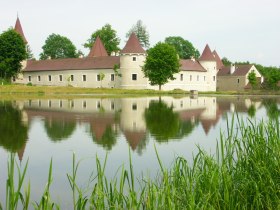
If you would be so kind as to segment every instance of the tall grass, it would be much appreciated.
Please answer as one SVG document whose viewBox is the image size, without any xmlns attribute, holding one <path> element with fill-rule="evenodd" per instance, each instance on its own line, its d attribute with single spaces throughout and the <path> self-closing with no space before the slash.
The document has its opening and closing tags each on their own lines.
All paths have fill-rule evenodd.
<svg viewBox="0 0 280 210">
<path fill-rule="evenodd" d="M 95 175 L 90 182 L 94 185 L 82 189 L 78 186 L 77 179 L 78 168 L 81 162 L 76 162 L 75 154 L 73 154 L 72 173 L 67 175 L 72 192 L 74 209 L 194 209 L 280 209 L 280 130 L 278 120 L 266 122 L 262 121 L 255 123 L 248 120 L 244 122 L 237 117 L 237 123 L 234 122 L 234 117 L 228 125 L 226 133 L 221 132 L 220 138 L 217 144 L 217 149 L 215 154 L 210 155 L 198 147 L 198 153 L 194 156 L 191 165 L 184 157 L 177 157 L 171 169 L 167 169 L 162 163 L 160 159 L 161 154 L 155 149 L 160 167 L 159 176 L 154 179 L 144 178 L 139 181 L 140 189 L 136 191 L 135 182 L 135 176 L 133 172 L 132 156 L 129 150 L 129 165 L 128 170 L 122 165 L 112 180 L 108 180 L 105 175 L 107 155 L 103 163 L 96 156 L 96 168 Z M 51 182 L 51 171 L 52 161 L 50 165 L 49 180 L 44 195 L 49 196 L 49 186 Z M 8 202 L 10 209 L 16 209 L 14 202 Z M 7 191 L 8 201 L 10 201 L 10 191 Z M 13 176 L 13 172 L 9 169 L 9 176 Z M 54 208 L 54 204 L 47 206 L 50 208 Z M 10 159 L 9 164 L 14 162 L 14 159 Z"/>
</svg>

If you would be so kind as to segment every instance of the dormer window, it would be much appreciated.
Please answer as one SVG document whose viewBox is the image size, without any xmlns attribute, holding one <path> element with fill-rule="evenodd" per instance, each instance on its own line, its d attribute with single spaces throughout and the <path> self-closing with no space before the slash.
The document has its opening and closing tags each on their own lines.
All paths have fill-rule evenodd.
<svg viewBox="0 0 280 210">
<path fill-rule="evenodd" d="M 136 57 L 135 56 L 131 58 L 133 59 L 131 60 L 136 61 Z"/>
</svg>

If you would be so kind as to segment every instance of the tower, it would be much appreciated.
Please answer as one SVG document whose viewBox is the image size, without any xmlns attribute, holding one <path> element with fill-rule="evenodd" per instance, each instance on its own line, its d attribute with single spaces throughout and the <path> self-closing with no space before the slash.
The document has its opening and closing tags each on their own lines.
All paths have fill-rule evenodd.
<svg viewBox="0 0 280 210">
<path fill-rule="evenodd" d="M 124 48 L 123 49 L 120 53 L 120 72 L 122 76 L 121 88 L 132 89 L 146 89 L 148 85 L 148 79 L 144 77 L 144 73 L 142 71 L 142 67 L 146 58 L 146 52 L 142 47 L 135 33 L 132 33 L 129 38 Z"/>
<path fill-rule="evenodd" d="M 207 44 L 204 49 L 203 53 L 202 54 L 198 60 L 201 65 L 207 70 L 207 81 L 208 91 L 216 91 L 217 71 L 217 63 L 215 58 L 208 44 Z"/>
<path fill-rule="evenodd" d="M 88 56 L 89 57 L 93 57 L 108 56 L 107 52 L 100 38 L 98 37 L 100 36 L 98 36 L 95 41 L 92 47 Z"/>
</svg>

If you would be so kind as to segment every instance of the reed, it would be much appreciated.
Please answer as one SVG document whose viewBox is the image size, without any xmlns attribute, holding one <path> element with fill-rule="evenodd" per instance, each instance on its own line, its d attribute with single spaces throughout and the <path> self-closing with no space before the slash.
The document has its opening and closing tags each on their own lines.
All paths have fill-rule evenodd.
<svg viewBox="0 0 280 210">
<path fill-rule="evenodd" d="M 136 178 L 133 171 L 132 156 L 129 150 L 129 165 L 127 169 L 122 165 L 112 180 L 108 180 L 105 175 L 107 156 L 102 164 L 96 155 L 96 169 L 86 189 L 81 189 L 77 182 L 77 173 L 81 161 L 77 161 L 73 153 L 72 173 L 67 175 L 73 198 L 73 206 L 75 210 L 82 209 L 280 209 L 280 129 L 278 120 L 253 122 L 249 120 L 243 121 L 237 117 L 228 122 L 227 131 L 221 132 L 215 154 L 209 154 L 198 147 L 198 153 L 194 155 L 191 164 L 184 157 L 177 157 L 173 166 L 169 169 L 162 164 L 159 153 L 155 147 L 156 154 L 160 168 L 159 175 L 155 178 L 142 178 L 138 180 L 140 188 L 136 190 L 135 183 Z M 9 164 L 9 178 L 7 182 L 6 200 L 6 209 L 17 209 L 17 199 L 22 193 L 17 193 L 21 188 L 14 189 L 12 178 L 14 174 L 13 169 L 14 160 L 12 155 Z M 49 190 L 52 179 L 52 162 L 51 160 L 47 187 L 40 202 L 34 209 L 59 209 L 58 205 L 51 202 Z M 21 199 L 23 206 L 28 206 L 30 190 L 30 184 L 26 191 L 25 199 Z M 22 183 L 27 166 L 25 168 L 19 183 Z"/>
</svg>

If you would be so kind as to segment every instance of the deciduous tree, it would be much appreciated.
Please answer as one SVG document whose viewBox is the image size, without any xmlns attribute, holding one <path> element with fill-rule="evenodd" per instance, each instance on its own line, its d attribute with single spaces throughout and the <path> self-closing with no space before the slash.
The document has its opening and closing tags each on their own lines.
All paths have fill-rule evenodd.
<svg viewBox="0 0 280 210">
<path fill-rule="evenodd" d="M 147 30 L 145 25 L 142 24 L 144 23 L 140 20 L 138 20 L 136 24 L 132 26 L 132 28 L 130 29 L 126 35 L 126 38 L 129 38 L 132 33 L 136 33 L 135 34 L 137 37 L 139 41 L 142 46 L 142 47 L 149 48 L 150 45 L 149 40 L 149 34 Z"/>
<path fill-rule="evenodd" d="M 85 48 L 92 48 L 93 44 L 98 36 L 99 36 L 102 41 L 105 48 L 109 56 L 112 52 L 120 51 L 118 50 L 120 50 L 118 46 L 120 42 L 120 40 L 117 36 L 117 32 L 114 30 L 110 24 L 107 24 L 102 27 L 102 28 L 95 31 L 87 41 L 84 45 Z"/>
<path fill-rule="evenodd" d="M 66 37 L 62 36 L 58 34 L 51 34 L 46 40 L 44 46 L 42 47 L 43 51 L 40 55 L 40 59 L 44 60 L 49 58 L 50 57 L 51 59 L 68 58 L 77 58 L 79 55 L 74 45 L 71 41 L 71 40 Z"/>
<path fill-rule="evenodd" d="M 248 74 L 248 78 L 249 82 L 254 90 L 255 87 L 256 89 L 257 84 L 257 80 L 256 73 L 253 71 L 252 71 Z"/>
<path fill-rule="evenodd" d="M 179 59 L 177 53 L 174 47 L 166 43 L 162 43 L 160 42 L 153 47 L 154 48 L 149 49 L 147 57 L 144 65 L 142 68 L 143 71 L 145 76 L 149 79 L 151 85 L 159 85 L 159 90 L 161 90 L 161 86 L 168 82 L 168 80 L 173 80 L 175 79 L 174 74 L 179 72 L 179 66 L 180 68 Z"/>
<path fill-rule="evenodd" d="M 22 38 L 17 32 L 12 29 L 9 29 L 1 34 L 0 37 L 0 77 L 7 79 L 9 79 L 13 76 L 17 75 L 20 71 L 22 67 L 21 62 L 22 61 L 27 58 L 27 55 L 24 42 Z"/>
<path fill-rule="evenodd" d="M 176 36 L 171 36 L 173 37 L 168 37 L 165 39 L 165 43 L 169 44 L 175 47 L 176 50 L 178 54 L 181 59 L 190 59 L 191 57 L 198 58 L 200 57 L 200 54 L 198 50 L 194 47 L 192 43 L 187 40 L 183 39 L 182 37 Z"/>
</svg>

